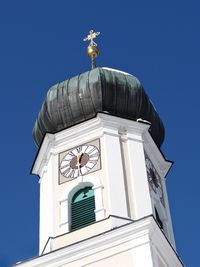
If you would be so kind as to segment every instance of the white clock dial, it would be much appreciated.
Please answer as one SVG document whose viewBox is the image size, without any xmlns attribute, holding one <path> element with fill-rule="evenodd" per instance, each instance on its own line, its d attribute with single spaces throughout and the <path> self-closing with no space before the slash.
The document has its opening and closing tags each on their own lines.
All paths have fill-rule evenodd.
<svg viewBox="0 0 200 267">
<path fill-rule="evenodd" d="M 79 176 L 83 175 L 89 172 L 95 166 L 99 159 L 100 153 L 97 147 L 93 145 L 82 145 L 84 146 L 79 146 L 73 149 L 66 154 L 62 160 L 60 166 L 60 172 L 64 177 L 69 178 L 75 178 Z"/>
<path fill-rule="evenodd" d="M 151 186 L 151 187 L 156 194 L 158 194 L 158 195 L 161 199 L 163 196 L 162 188 L 159 175 L 157 173 L 151 161 L 147 158 L 146 159 L 146 166 L 148 179 Z"/>
</svg>

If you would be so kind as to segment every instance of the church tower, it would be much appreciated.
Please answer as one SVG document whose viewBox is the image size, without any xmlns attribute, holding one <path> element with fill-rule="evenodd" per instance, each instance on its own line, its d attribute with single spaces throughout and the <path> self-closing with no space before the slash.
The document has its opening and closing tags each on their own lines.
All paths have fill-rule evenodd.
<svg viewBox="0 0 200 267">
<path fill-rule="evenodd" d="M 88 38 L 91 42 L 88 48 L 92 61 L 92 70 L 88 71 L 57 84 L 50 88 L 40 111 L 33 130 L 34 139 L 39 149 L 31 172 L 39 176 L 40 190 L 40 210 L 39 257 L 20 264 L 18 266 L 77 267 L 81 266 L 96 267 L 115 266 L 124 267 L 176 267 L 183 266 L 176 252 L 165 181 L 166 176 L 172 164 L 170 161 L 166 160 L 160 149 L 162 143 L 164 139 L 164 127 L 160 118 L 138 79 L 130 74 L 121 71 L 108 68 L 96 68 L 94 60 L 98 53 L 97 47 L 93 40 L 95 32 L 91 32 Z"/>
</svg>

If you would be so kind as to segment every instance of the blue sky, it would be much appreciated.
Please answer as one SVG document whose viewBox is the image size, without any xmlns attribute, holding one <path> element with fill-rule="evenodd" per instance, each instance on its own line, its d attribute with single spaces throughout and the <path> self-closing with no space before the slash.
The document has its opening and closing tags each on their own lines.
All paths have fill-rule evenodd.
<svg viewBox="0 0 200 267">
<path fill-rule="evenodd" d="M 91 28 L 101 32 L 98 42 L 101 53 L 97 61 L 97 65 L 119 69 L 130 73 L 138 77 L 155 106 L 165 125 L 166 135 L 162 150 L 166 158 L 175 162 L 167 178 L 168 193 L 178 253 L 187 267 L 199 266 L 199 243 L 200 235 L 199 224 L 200 218 L 199 205 L 200 201 L 199 154 L 200 145 L 199 104 L 200 93 L 199 86 L 200 54 L 200 29 L 199 2 L 194 0 L 155 1 L 113 0 L 90 1 L 86 0 L 67 1 L 37 0 L 32 1 L 18 0 L 0 0 L 0 86 L 1 102 L 0 106 L 1 122 L 1 146 L 0 203 L 1 219 L 0 266 L 5 267 L 38 254 L 38 236 L 39 186 L 37 177 L 29 175 L 32 164 L 37 151 L 32 138 L 32 128 L 48 88 L 54 84 L 86 71 L 91 67 L 85 51 L 86 45 L 82 40 Z"/>
</svg>

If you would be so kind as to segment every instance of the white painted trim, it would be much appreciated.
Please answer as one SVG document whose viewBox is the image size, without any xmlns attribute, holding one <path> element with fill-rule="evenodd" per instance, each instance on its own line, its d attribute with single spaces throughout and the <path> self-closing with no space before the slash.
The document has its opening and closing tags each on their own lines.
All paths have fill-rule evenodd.
<svg viewBox="0 0 200 267">
<path fill-rule="evenodd" d="M 149 133 L 145 132 L 143 136 L 144 142 L 144 149 L 146 153 L 156 169 L 161 178 L 164 178 L 167 174 L 172 165 L 172 163 L 166 160 L 165 159 L 161 152 L 158 148 L 154 141 Z"/>
<path fill-rule="evenodd" d="M 90 238 L 58 250 L 54 251 L 53 252 L 19 264 L 16 266 L 25 267 L 45 267 L 66 266 L 70 266 L 70 264 L 74 263 L 78 260 L 82 260 L 88 258 L 93 255 L 92 259 L 97 260 L 96 255 L 101 252 L 102 254 L 102 259 L 104 259 L 104 252 L 110 252 L 106 255 L 110 257 L 114 256 L 113 252 L 114 252 L 113 248 L 120 247 L 119 253 L 125 251 L 132 249 L 133 250 L 139 247 L 147 245 L 149 248 L 154 247 L 154 252 L 164 258 L 168 266 L 184 267 L 170 245 L 160 230 L 152 217 L 148 217 L 136 222 L 125 225 L 116 229 L 95 237 Z M 95 267 L 95 261 L 89 262 L 84 263 Z M 137 267 L 141 267 L 141 265 L 133 265 Z M 124 246 L 129 243 L 129 246 Z"/>
<path fill-rule="evenodd" d="M 105 210 L 103 204 L 103 186 L 101 185 L 97 185 L 99 186 L 93 186 L 92 189 L 94 190 L 95 200 L 95 213 L 96 221 L 97 221 L 101 220 L 105 218 Z"/>
<path fill-rule="evenodd" d="M 166 215 L 168 219 L 168 228 L 169 238 L 171 242 L 173 247 L 174 247 L 175 250 L 176 248 L 175 239 L 174 237 L 172 221 L 171 216 L 170 209 L 169 205 L 167 192 L 166 183 L 165 179 L 161 179 L 163 190 L 163 192 L 165 204 Z"/>
<path fill-rule="evenodd" d="M 57 133 L 53 134 L 46 134 L 35 162 L 32 171 L 33 174 L 41 175 L 42 169 L 48 162 L 50 155 L 49 156 L 50 150 L 52 154 L 61 152 L 65 146 L 69 148 L 69 145 L 73 143 L 75 145 L 79 143 L 80 145 L 80 136 L 87 138 L 88 133 L 90 133 L 89 137 L 91 141 L 92 136 L 95 136 L 95 139 L 100 138 L 104 132 L 112 134 L 111 129 L 117 129 L 121 132 L 128 132 L 134 134 L 131 138 L 135 139 L 142 142 L 144 141 L 145 151 L 149 156 L 152 162 L 157 169 L 161 177 L 165 176 L 171 166 L 171 163 L 165 160 L 156 145 L 149 133 L 148 130 L 150 126 L 146 124 L 109 115 L 98 113 L 97 117 L 69 128 Z M 163 166 L 161 170 L 159 166 Z M 112 133 L 115 135 L 115 131 Z M 142 140 L 140 136 L 143 136 Z"/>
<path fill-rule="evenodd" d="M 32 173 L 42 176 L 41 175 L 43 167 L 48 164 L 49 157 L 50 157 L 49 153 L 56 154 L 61 152 L 65 147 L 69 149 L 69 146 L 73 143 L 74 146 L 80 144 L 80 136 L 84 137 L 84 142 L 87 142 L 86 139 L 90 142 L 94 135 L 94 139 L 100 138 L 103 134 L 103 127 L 105 132 L 112 133 L 112 129 L 114 130 L 119 129 L 119 132 L 123 131 L 127 131 L 138 134 L 138 136 L 143 133 L 148 131 L 149 125 L 141 123 L 136 122 L 131 120 L 124 119 L 106 114 L 98 113 L 96 117 L 94 118 L 74 126 L 54 134 L 47 133 L 40 148 L 38 155 L 33 166 Z"/>
<path fill-rule="evenodd" d="M 106 191 L 107 195 L 108 203 L 109 214 L 111 214 L 124 217 L 128 217 L 128 211 L 127 207 L 126 194 L 124 176 L 124 171 L 122 161 L 120 138 L 118 131 L 118 129 L 106 128 L 106 133 L 101 140 L 101 146 L 103 153 L 104 157 L 102 160 L 102 165 L 104 166 L 106 181 Z M 116 135 L 109 135 L 110 131 Z"/>
</svg>

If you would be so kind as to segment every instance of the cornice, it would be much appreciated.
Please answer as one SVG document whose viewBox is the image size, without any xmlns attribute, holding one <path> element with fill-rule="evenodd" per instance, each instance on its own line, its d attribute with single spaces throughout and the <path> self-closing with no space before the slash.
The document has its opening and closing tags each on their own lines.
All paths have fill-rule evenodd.
<svg viewBox="0 0 200 267">
<path fill-rule="evenodd" d="M 127 224 L 104 233 L 90 238 L 60 249 L 54 251 L 31 260 L 16 265 L 14 266 L 27 267 L 50 267 L 57 266 L 60 264 L 69 264 L 74 261 L 93 255 L 100 252 L 106 251 L 110 248 L 130 242 L 131 248 L 135 248 L 142 245 L 146 244 L 153 245 L 160 254 L 160 249 L 168 258 L 164 257 L 171 263 L 169 266 L 183 266 L 181 262 L 176 253 L 167 240 L 160 229 L 152 216 L 148 216 L 137 221 L 133 222 Z"/>
<path fill-rule="evenodd" d="M 165 177 L 172 164 L 172 163 L 164 159 L 164 157 L 154 142 L 151 136 L 148 131 L 150 126 L 148 124 L 137 122 L 130 120 L 117 117 L 105 114 L 100 113 L 94 118 L 89 120 L 72 127 L 59 132 L 54 134 L 46 134 L 32 169 L 33 174 L 41 175 L 44 168 L 48 163 L 50 156 L 57 154 L 61 152 L 65 149 L 71 148 L 72 144 L 75 146 L 88 141 L 95 138 L 100 138 L 104 134 L 115 136 L 121 136 L 125 140 L 129 139 L 135 141 L 144 143 L 144 148 L 157 170 L 161 177 Z"/>
<path fill-rule="evenodd" d="M 172 162 L 165 159 L 165 158 L 161 151 L 157 146 L 153 140 L 149 132 L 145 132 L 143 137 L 144 141 L 144 147 L 145 151 L 152 162 L 157 171 L 160 176 L 160 177 L 164 178 L 167 174 L 172 165 Z"/>
<path fill-rule="evenodd" d="M 74 147 L 82 142 L 86 142 L 94 138 L 99 138 L 105 133 L 111 135 L 118 136 L 122 133 L 128 132 L 130 136 L 128 136 L 142 142 L 141 135 L 146 132 L 148 132 L 149 125 L 109 115 L 101 113 L 98 113 L 97 117 L 94 118 L 54 134 L 46 134 L 37 156 L 32 169 L 33 174 L 41 175 L 43 171 L 45 164 L 47 164 L 51 154 L 56 154 L 60 153 L 64 149 L 69 149 L 72 143 Z"/>
</svg>

